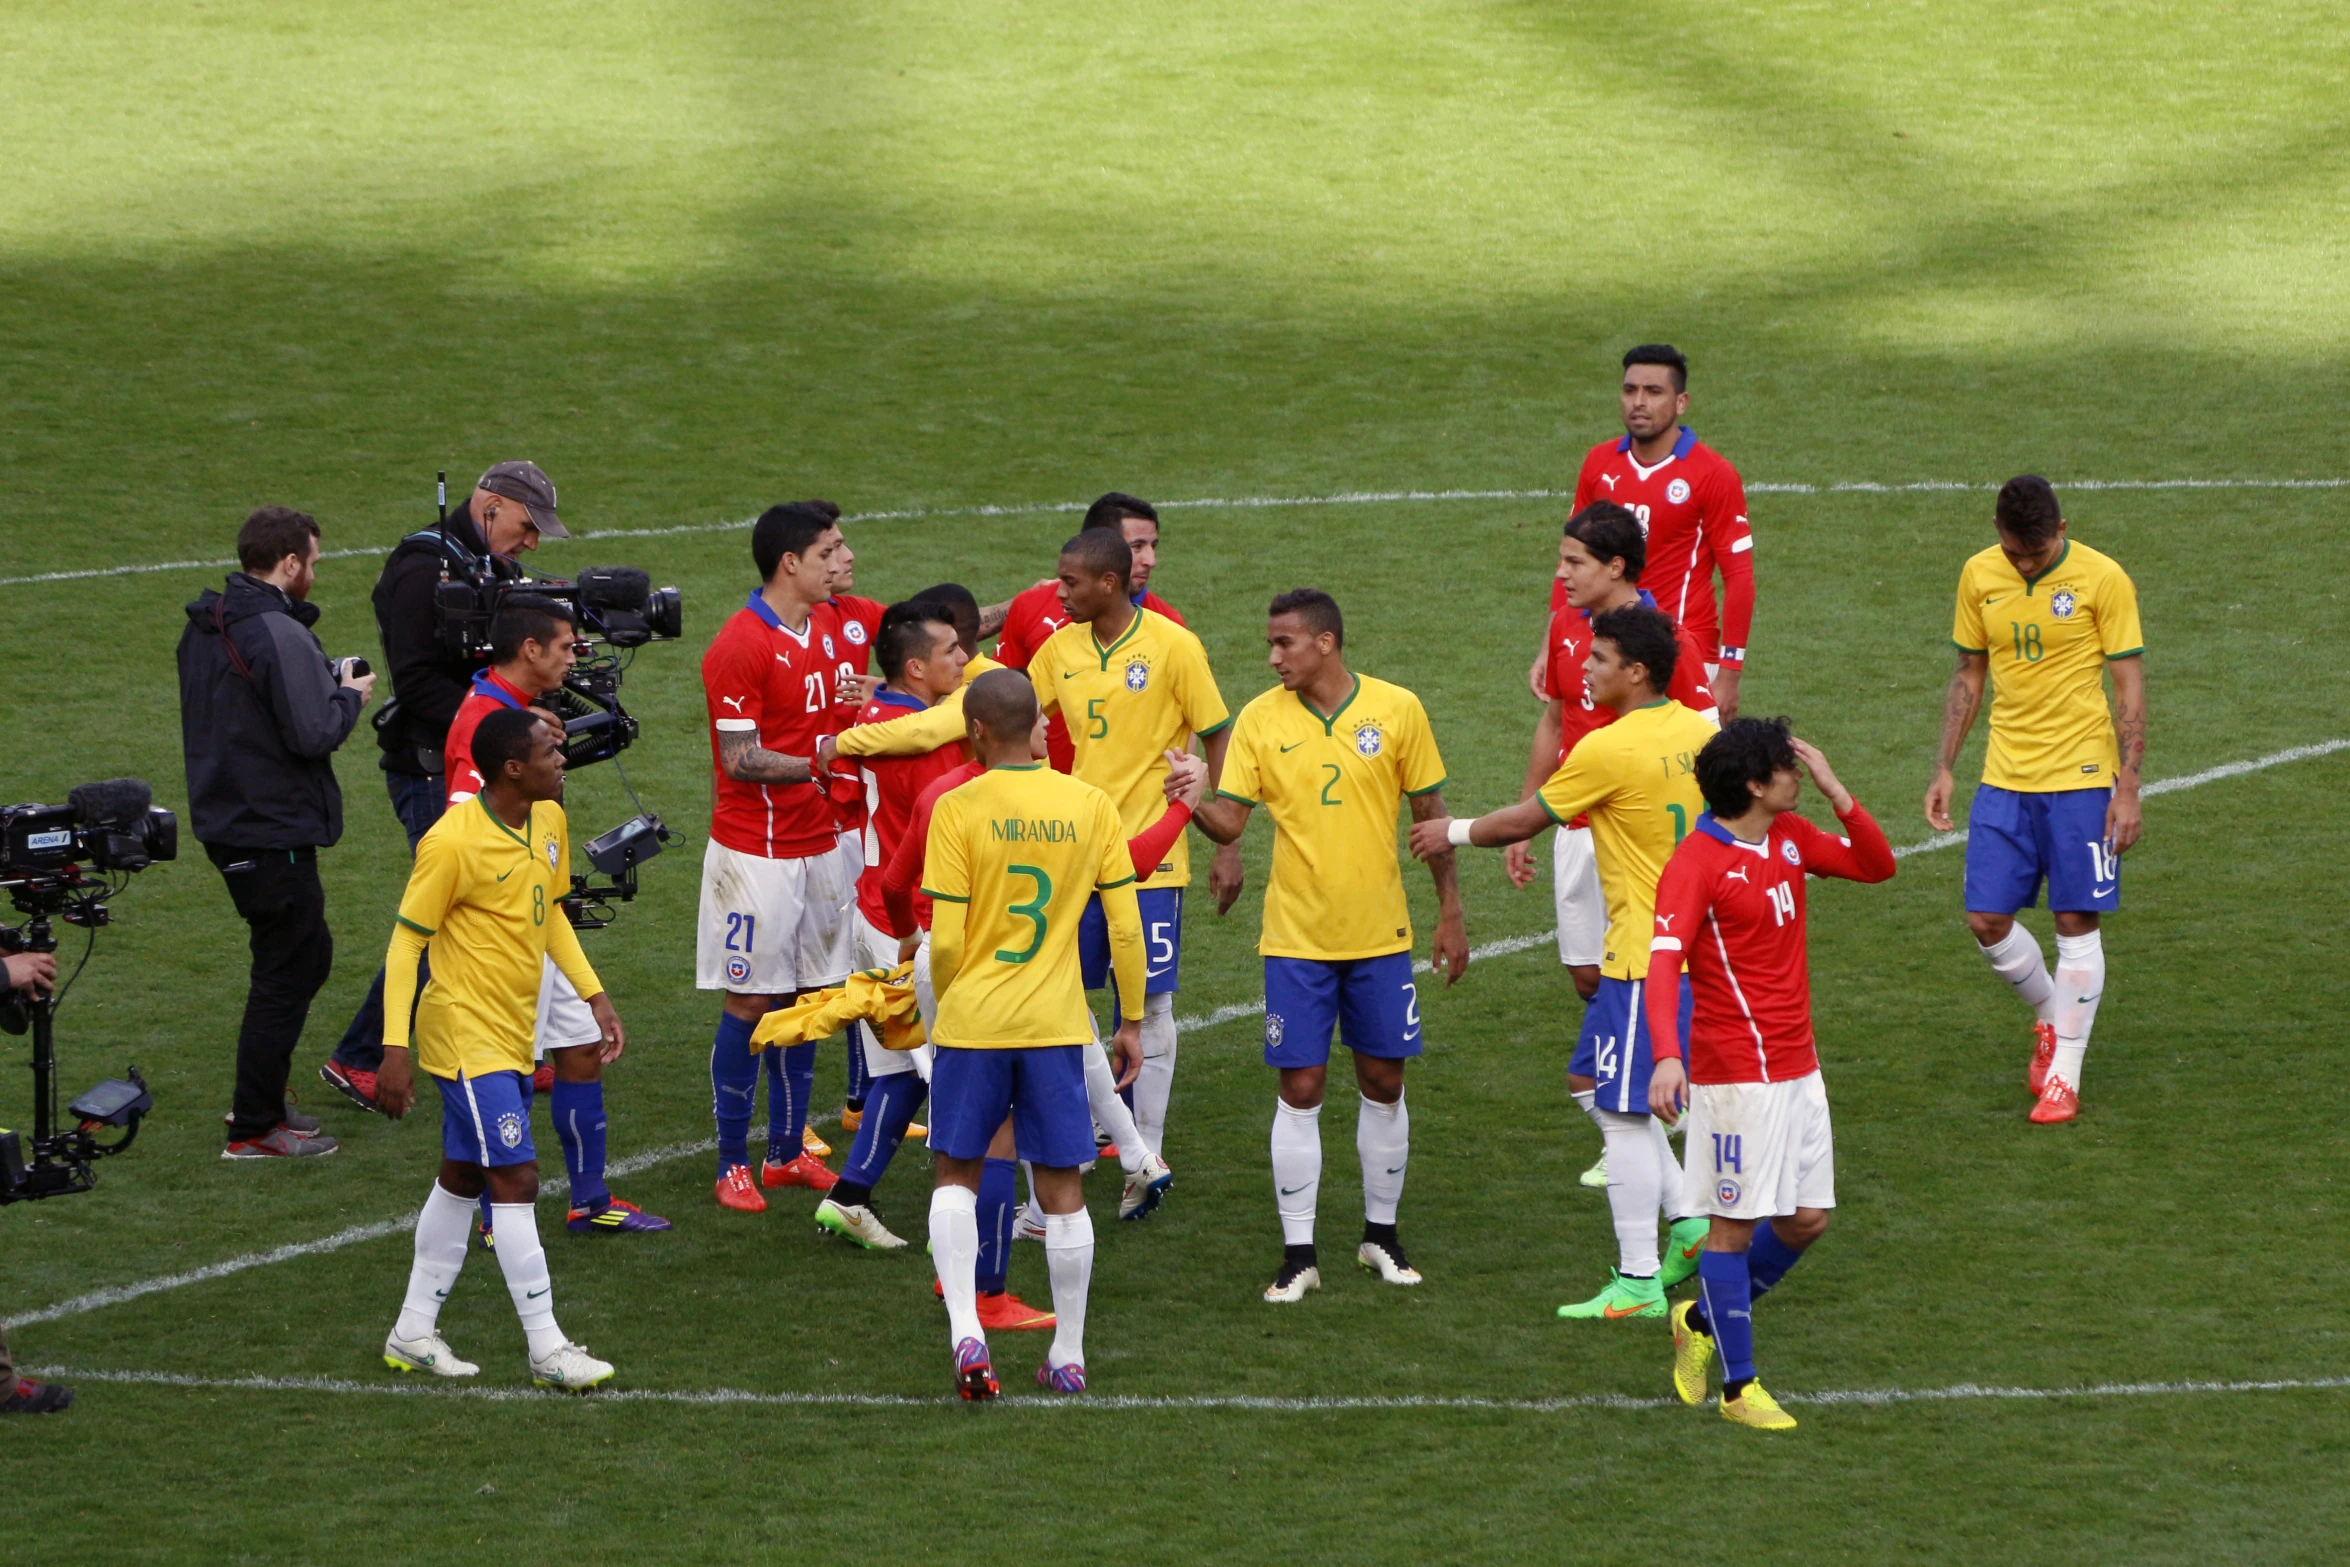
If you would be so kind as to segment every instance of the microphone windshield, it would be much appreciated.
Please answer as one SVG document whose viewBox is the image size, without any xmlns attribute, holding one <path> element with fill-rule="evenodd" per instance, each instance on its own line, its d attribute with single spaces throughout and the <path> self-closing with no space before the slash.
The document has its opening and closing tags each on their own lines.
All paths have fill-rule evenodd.
<svg viewBox="0 0 2350 1567">
<path fill-rule="evenodd" d="M 117 778 L 87 783 L 76 787 L 70 792 L 69 803 L 76 819 L 86 825 L 122 825 L 137 821 L 146 814 L 152 803 L 151 787 L 143 780 L 135 778 Z"/>
</svg>

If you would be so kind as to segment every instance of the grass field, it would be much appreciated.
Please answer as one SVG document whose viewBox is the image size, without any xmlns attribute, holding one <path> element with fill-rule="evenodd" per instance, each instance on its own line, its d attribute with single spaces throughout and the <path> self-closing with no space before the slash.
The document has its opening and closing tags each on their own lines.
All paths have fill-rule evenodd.
<svg viewBox="0 0 2350 1567">
<path fill-rule="evenodd" d="M 1260 688 L 1264 599 L 1311 580 L 1346 604 L 1353 663 L 1423 693 L 1465 811 L 1513 796 L 1534 711 L 1521 686 L 1562 501 L 1583 448 L 1612 429 L 1615 353 L 1663 337 L 1693 356 L 1691 421 L 1750 483 L 1762 594 L 1746 708 L 1792 714 L 1905 844 L 1930 762 L 1957 564 L 1988 539 L 1989 486 L 2026 468 L 2055 478 L 2077 534 L 2132 570 L 2144 601 L 2157 780 L 2339 738 L 2350 286 L 2340 196 L 2350 165 L 2350 45 L 2324 5 L 1200 4 L 1181 8 L 171 2 L 0 10 L 0 800 L 55 799 L 82 779 L 136 772 L 182 803 L 172 651 L 189 600 L 219 561 L 250 506 L 290 501 L 326 524 L 322 634 L 331 652 L 373 651 L 370 554 L 428 516 L 431 474 L 527 454 L 557 477 L 575 531 L 541 566 L 638 561 L 687 590 L 689 643 L 644 652 L 627 685 L 646 734 L 625 765 L 647 804 L 693 835 L 591 950 L 632 1029 L 610 1096 L 616 1159 L 707 1138 L 710 1001 L 691 990 L 691 918 L 707 792 L 697 655 L 750 580 L 741 519 L 811 492 L 842 502 L 870 595 L 957 577 L 992 598 L 1042 575 L 1079 502 L 1111 486 L 1172 501 L 1158 588 L 1199 627 L 1233 705 Z M 1455 991 L 1428 991 L 1404 1229 L 1427 1286 L 1390 1292 L 1349 1273 L 1288 1314 L 1254 1298 L 1278 1251 L 1263 1149 L 1271 1086 L 1246 1017 L 1187 1032 L 1172 1129 L 1177 1198 L 1148 1226 L 1102 1225 L 1084 1406 L 950 1407 L 924 1262 L 819 1241 L 800 1197 L 748 1221 L 712 1209 L 706 1153 L 659 1158 L 615 1185 L 679 1225 L 649 1243 L 551 1244 L 563 1325 L 620 1365 L 622 1398 L 533 1399 L 495 1268 L 472 1263 L 445 1320 L 498 1397 L 374 1396 L 433 1130 L 325 1109 L 342 1154 L 302 1169 L 218 1163 L 245 935 L 196 849 L 128 890 L 59 1023 L 69 1091 L 138 1060 L 161 1108 L 94 1195 L 0 1214 L 0 1304 L 22 1363 L 79 1373 L 69 1416 L 11 1425 L 0 1535 L 146 1560 L 496 1560 L 551 1547 L 574 1560 L 1503 1561 L 1620 1557 L 1627 1520 L 1664 1551 L 1819 1560 L 2333 1561 L 2350 1535 L 2339 1170 L 2342 1116 L 2334 752 L 2162 795 L 2132 856 L 2078 1125 L 2027 1128 L 2023 1028 L 1961 931 L 1957 850 L 1914 853 L 1889 887 L 1820 889 L 1811 946 L 1842 1160 L 1836 1229 L 1759 1315 L 1760 1362 L 1805 1429 L 1767 1441 L 1671 1405 L 1662 1333 L 1555 1321 L 1613 1257 L 1604 1201 L 1573 1183 L 1597 1143 L 1560 1085 L 1574 1005 L 1546 945 L 1482 959 Z M 320 1060 L 373 972 L 406 863 L 368 746 L 343 757 L 350 831 L 324 865 L 341 955 L 297 1067 Z M 1267 838 L 1253 829 L 1251 895 L 1224 921 L 1194 907 L 1180 1013 L 1200 1019 L 1259 995 L 1253 944 Z M 1512 893 L 1490 855 L 1463 870 L 1473 943 L 1544 933 L 1548 885 Z M 374 1224 L 376 1236 L 82 1310 L 50 1307 Z M 1325 1254 L 1359 1221 L 1343 1093 L 1329 1116 Z M 611 767 L 571 785 L 583 832 L 630 814 Z M 879 1200 L 918 1232 L 930 1171 L 909 1151 Z M 29 1120 L 24 1076 L 6 1074 L 0 1119 Z M 1043 1344 L 999 1346 L 1015 1378 Z"/>
</svg>

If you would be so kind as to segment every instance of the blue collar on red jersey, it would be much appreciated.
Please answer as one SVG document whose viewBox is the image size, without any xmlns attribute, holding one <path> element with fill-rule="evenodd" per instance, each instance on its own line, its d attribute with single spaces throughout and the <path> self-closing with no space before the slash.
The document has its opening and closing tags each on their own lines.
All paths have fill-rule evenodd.
<svg viewBox="0 0 2350 1567">
<path fill-rule="evenodd" d="M 876 688 L 871 699 L 874 703 L 916 711 L 926 711 L 929 705 L 909 693 L 898 692 L 885 686 Z"/>
<path fill-rule="evenodd" d="M 1693 429 L 1683 424 L 1679 430 L 1671 455 L 1673 459 L 1685 459 L 1696 444 L 1697 438 Z M 1632 437 L 1627 433 L 1616 442 L 1616 450 L 1620 453 L 1629 453 L 1632 445 Z"/>
<path fill-rule="evenodd" d="M 1768 836 L 1759 844 L 1742 839 L 1723 826 L 1710 811 L 1701 812 L 1694 829 L 1707 835 L 1724 844 L 1753 852 L 1762 852 L 1767 849 L 1769 841 Z"/>
<path fill-rule="evenodd" d="M 485 669 L 476 672 L 472 679 L 472 690 L 477 694 L 486 696 L 508 708 L 520 709 L 528 705 L 523 694 L 496 675 L 493 670 Z"/>
<path fill-rule="evenodd" d="M 749 596 L 747 607 L 770 628 L 804 643 L 807 637 L 807 630 L 795 631 L 785 625 L 769 604 L 764 600 L 762 591 L 754 589 Z"/>
<path fill-rule="evenodd" d="M 1638 589 L 1638 606 L 1653 611 L 1659 610 L 1659 606 L 1651 593 L 1645 589 Z M 1592 614 L 1587 610 L 1578 610 L 1589 623 Z"/>
</svg>

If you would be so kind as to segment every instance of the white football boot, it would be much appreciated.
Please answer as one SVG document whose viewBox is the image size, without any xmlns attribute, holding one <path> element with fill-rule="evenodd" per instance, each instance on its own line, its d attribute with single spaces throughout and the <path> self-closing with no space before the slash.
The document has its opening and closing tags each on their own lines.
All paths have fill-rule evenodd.
<svg viewBox="0 0 2350 1567">
<path fill-rule="evenodd" d="M 1146 1153 L 1143 1166 L 1138 1171 L 1126 1176 L 1118 1215 L 1121 1221 L 1145 1219 L 1159 1207 L 1173 1180 L 1171 1168 L 1159 1154 Z"/>
<path fill-rule="evenodd" d="M 584 1393 L 614 1376 L 614 1366 L 592 1356 L 583 1345 L 566 1342 L 544 1358 L 534 1357 L 530 1360 L 531 1377 L 535 1385 L 567 1392 Z"/>
<path fill-rule="evenodd" d="M 841 1204 L 828 1197 L 815 1210 L 814 1219 L 819 1229 L 840 1235 L 867 1249 L 903 1249 L 908 1243 L 890 1231 L 869 1206 L 854 1204 Z"/>
<path fill-rule="evenodd" d="M 456 1356 L 437 1330 L 419 1338 L 404 1339 L 394 1330 L 388 1335 L 383 1348 L 383 1358 L 386 1366 L 396 1371 L 425 1372 L 452 1379 L 477 1375 L 479 1367 Z"/>
<path fill-rule="evenodd" d="M 1288 1304 L 1300 1302 L 1307 1294 L 1320 1288 L 1321 1281 L 1318 1266 L 1307 1264 L 1293 1266 L 1286 1263 L 1278 1276 L 1263 1292 L 1263 1298 L 1267 1303 Z"/>
<path fill-rule="evenodd" d="M 1358 1247 L 1357 1260 L 1362 1267 L 1378 1274 L 1383 1282 L 1393 1285 L 1412 1286 L 1422 1282 L 1422 1274 L 1408 1264 L 1399 1243 L 1392 1246 L 1379 1242 L 1365 1241 Z"/>
</svg>

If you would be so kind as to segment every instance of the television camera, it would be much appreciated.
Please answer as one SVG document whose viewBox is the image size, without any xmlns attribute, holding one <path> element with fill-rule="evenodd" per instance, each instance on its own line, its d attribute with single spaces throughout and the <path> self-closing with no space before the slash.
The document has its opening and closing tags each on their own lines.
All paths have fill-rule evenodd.
<svg viewBox="0 0 2350 1567">
<path fill-rule="evenodd" d="M 0 994 L 0 1031 L 32 1035 L 36 1122 L 29 1143 L 16 1131 L 0 1131 L 0 1205 L 91 1190 L 98 1160 L 127 1151 L 154 1102 L 136 1065 L 128 1067 L 128 1080 L 104 1080 L 63 1107 L 73 1121 L 66 1129 L 59 1112 L 54 1033 L 54 1016 L 94 945 L 96 929 L 111 923 L 107 900 L 121 892 L 135 873 L 177 856 L 177 822 L 171 811 L 153 805 L 148 784 L 127 778 L 85 784 L 70 791 L 68 805 L 26 804 L 0 807 L 0 887 L 27 918 L 21 926 L 0 928 L 0 952 L 55 953 L 55 920 L 89 931 L 89 945 L 71 977 L 47 996 L 28 989 Z"/>
</svg>

